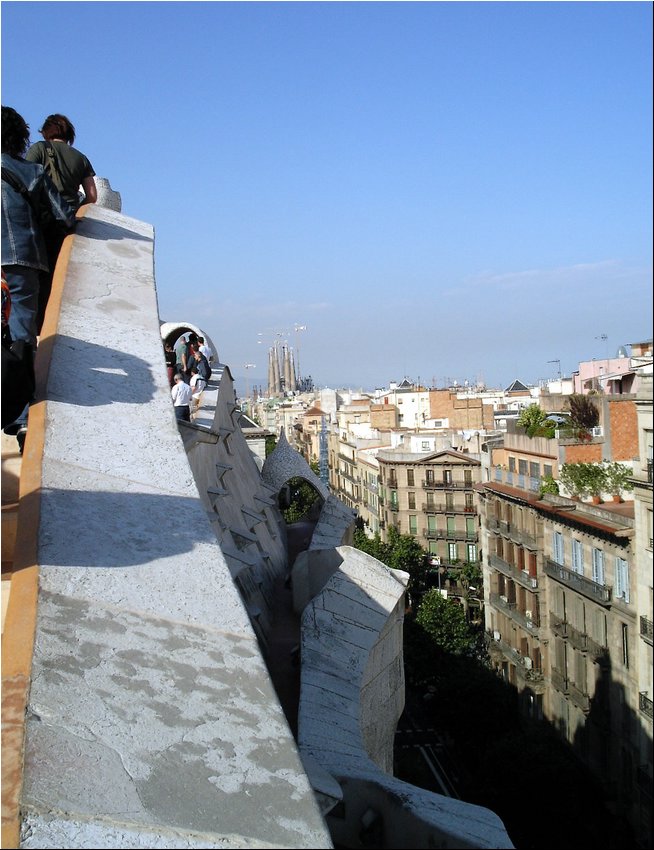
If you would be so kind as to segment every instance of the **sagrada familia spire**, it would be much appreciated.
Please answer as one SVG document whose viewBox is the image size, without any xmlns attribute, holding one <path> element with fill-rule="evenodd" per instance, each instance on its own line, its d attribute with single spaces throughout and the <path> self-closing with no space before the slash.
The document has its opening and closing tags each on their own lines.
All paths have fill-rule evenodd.
<svg viewBox="0 0 654 850">
<path fill-rule="evenodd" d="M 272 396 L 280 395 L 286 392 L 297 390 L 297 377 L 295 367 L 293 352 L 285 342 L 281 347 L 281 352 L 277 342 L 269 351 L 268 378 L 268 394 Z"/>
</svg>

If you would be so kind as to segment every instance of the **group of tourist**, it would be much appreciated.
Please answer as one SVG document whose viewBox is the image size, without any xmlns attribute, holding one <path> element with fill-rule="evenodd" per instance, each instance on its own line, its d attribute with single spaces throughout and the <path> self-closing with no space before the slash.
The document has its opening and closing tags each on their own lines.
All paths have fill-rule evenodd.
<svg viewBox="0 0 654 850">
<path fill-rule="evenodd" d="M 3 282 L 2 339 L 2 428 L 8 433 L 16 435 L 22 452 L 27 426 L 28 406 L 34 394 L 34 358 L 50 292 L 55 265 L 65 236 L 74 230 L 77 209 L 84 203 L 96 203 L 97 195 L 93 168 L 85 155 L 74 148 L 75 128 L 66 116 L 54 113 L 46 118 L 40 131 L 45 141 L 29 145 L 29 127 L 21 115 L 10 107 L 2 106 L 2 278 Z"/>
<path fill-rule="evenodd" d="M 192 401 L 199 398 L 211 376 L 211 362 L 213 358 L 213 352 L 202 337 L 192 332 L 180 336 L 174 347 L 165 342 L 164 347 L 169 380 L 171 384 L 171 395 L 177 420 L 190 421 L 191 407 Z"/>
</svg>

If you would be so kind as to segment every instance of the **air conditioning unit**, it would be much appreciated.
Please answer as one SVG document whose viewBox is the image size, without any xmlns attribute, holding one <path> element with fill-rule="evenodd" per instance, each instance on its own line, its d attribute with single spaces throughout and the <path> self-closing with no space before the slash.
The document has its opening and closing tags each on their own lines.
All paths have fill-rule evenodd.
<svg viewBox="0 0 654 850">
<path fill-rule="evenodd" d="M 494 640 L 499 642 L 501 638 L 501 635 L 499 631 L 498 630 L 494 630 L 493 633 L 493 638 Z"/>
<path fill-rule="evenodd" d="M 531 610 L 527 610 L 526 609 L 525 614 L 526 619 L 531 620 L 532 620 L 532 612 Z"/>
<path fill-rule="evenodd" d="M 504 595 L 500 595 L 500 600 L 505 603 L 508 603 L 508 599 L 507 596 Z"/>
<path fill-rule="evenodd" d="M 526 670 L 531 670 L 532 668 L 532 660 L 529 656 L 525 656 L 523 660 L 524 666 Z"/>
<path fill-rule="evenodd" d="M 531 586 L 532 588 L 536 588 L 538 585 L 538 581 L 536 577 L 531 577 Z"/>
</svg>

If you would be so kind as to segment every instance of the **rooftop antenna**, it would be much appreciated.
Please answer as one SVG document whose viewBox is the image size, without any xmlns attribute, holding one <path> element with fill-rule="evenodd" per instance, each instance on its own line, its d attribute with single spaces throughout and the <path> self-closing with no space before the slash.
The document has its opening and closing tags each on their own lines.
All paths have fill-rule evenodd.
<svg viewBox="0 0 654 850">
<path fill-rule="evenodd" d="M 608 336 L 605 332 L 595 337 L 595 339 L 603 340 L 605 342 L 606 354 L 606 359 L 608 360 L 609 359 L 608 352 Z"/>
<path fill-rule="evenodd" d="M 560 359 L 553 359 L 546 362 L 551 363 L 556 363 L 558 366 L 558 378 L 560 382 L 561 380 L 561 363 Z"/>
<path fill-rule="evenodd" d="M 247 363 L 243 365 L 246 370 L 246 400 L 250 399 L 249 398 L 249 369 L 256 368 L 256 364 Z"/>
</svg>

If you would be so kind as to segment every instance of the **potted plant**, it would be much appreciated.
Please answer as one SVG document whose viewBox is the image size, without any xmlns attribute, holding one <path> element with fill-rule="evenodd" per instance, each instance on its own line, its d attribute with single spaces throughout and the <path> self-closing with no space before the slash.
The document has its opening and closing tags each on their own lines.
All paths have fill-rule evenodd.
<svg viewBox="0 0 654 850">
<path fill-rule="evenodd" d="M 629 467 L 618 462 L 610 462 L 606 461 L 604 464 L 606 480 L 606 490 L 611 493 L 615 502 L 622 502 L 622 492 L 633 490 L 633 485 L 631 479 L 633 472 Z"/>
<path fill-rule="evenodd" d="M 588 495 L 587 485 L 582 468 L 583 464 L 577 463 L 567 463 L 562 465 L 560 472 L 560 481 L 572 499 L 579 501 Z"/>
<path fill-rule="evenodd" d="M 556 480 L 550 475 L 543 475 L 540 480 L 540 485 L 539 498 L 541 498 L 547 493 L 557 495 L 559 494 L 559 486 Z"/>
<path fill-rule="evenodd" d="M 593 502 L 597 504 L 601 503 L 602 499 L 602 493 L 608 489 L 606 470 L 603 464 L 589 463 L 582 465 L 587 468 L 583 471 L 586 477 L 587 489 L 592 498 Z"/>
<path fill-rule="evenodd" d="M 562 465 L 560 472 L 560 480 L 573 499 L 581 500 L 591 495 L 595 503 L 601 503 L 601 494 L 607 489 L 607 481 L 606 474 L 603 464 L 591 463 L 571 463 Z"/>
</svg>

